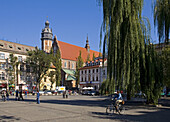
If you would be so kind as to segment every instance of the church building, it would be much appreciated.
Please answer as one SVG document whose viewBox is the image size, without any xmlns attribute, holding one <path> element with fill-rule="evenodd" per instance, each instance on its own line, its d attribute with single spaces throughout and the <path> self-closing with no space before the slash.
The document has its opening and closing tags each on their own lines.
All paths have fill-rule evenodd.
<svg viewBox="0 0 170 122">
<path fill-rule="evenodd" d="M 62 74 L 61 72 L 62 78 L 61 85 L 67 86 L 71 88 L 72 87 L 76 87 L 76 80 L 75 75 L 76 65 L 77 59 L 81 50 L 81 55 L 84 62 L 85 63 L 89 55 L 90 60 L 92 60 L 93 54 L 97 57 L 99 56 L 99 52 L 92 50 L 90 50 L 90 47 L 88 37 L 87 38 L 85 47 L 81 47 L 64 42 L 58 40 L 56 36 L 55 35 L 53 40 L 53 35 L 52 30 L 49 26 L 49 21 L 46 21 L 45 23 L 45 27 L 46 28 L 42 29 L 41 38 L 42 46 L 42 50 L 43 50 L 47 53 L 49 53 L 53 48 L 54 53 L 58 50 L 60 50 L 62 65 Z"/>
</svg>

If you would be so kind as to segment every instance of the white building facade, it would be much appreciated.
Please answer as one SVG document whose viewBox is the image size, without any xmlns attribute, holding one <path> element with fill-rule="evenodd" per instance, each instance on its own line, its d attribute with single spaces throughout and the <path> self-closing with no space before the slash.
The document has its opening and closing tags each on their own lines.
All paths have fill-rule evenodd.
<svg viewBox="0 0 170 122">
<path fill-rule="evenodd" d="M 108 60 L 104 59 L 104 66 L 103 63 L 103 59 L 100 57 L 97 58 L 96 57 L 94 61 L 87 62 L 85 66 L 79 69 L 80 73 L 80 89 L 83 89 L 85 87 L 93 87 L 93 89 L 98 91 L 100 87 L 100 86 L 102 83 L 107 77 L 107 61 Z"/>
<path fill-rule="evenodd" d="M 0 40 L 0 90 L 3 88 L 13 87 L 13 89 L 19 88 L 20 85 L 24 85 L 31 88 L 35 81 L 36 80 L 34 76 L 31 72 L 30 65 L 29 67 L 26 63 L 27 52 L 35 49 L 35 47 L 33 47 L 16 43 L 8 41 Z M 10 70 L 11 68 L 12 70 L 12 66 L 10 60 L 10 54 L 14 54 L 12 55 L 17 58 L 18 65 L 17 70 L 13 71 L 13 74 L 16 74 L 14 79 L 14 75 L 9 74 L 11 73 Z"/>
</svg>

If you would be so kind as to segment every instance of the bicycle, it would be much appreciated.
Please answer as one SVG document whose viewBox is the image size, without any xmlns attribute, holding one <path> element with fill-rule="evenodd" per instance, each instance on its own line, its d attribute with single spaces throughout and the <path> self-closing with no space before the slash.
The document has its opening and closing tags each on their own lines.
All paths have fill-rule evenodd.
<svg viewBox="0 0 170 122">
<path fill-rule="evenodd" d="M 121 102 L 117 105 L 114 104 L 115 101 L 110 104 L 112 105 L 107 106 L 106 109 L 106 114 L 112 114 L 116 112 L 119 112 L 117 113 L 121 114 L 125 113 L 124 101 Z M 116 106 L 119 106 L 117 107 L 118 109 L 117 111 Z M 113 101 L 113 100 L 112 99 L 112 101 Z"/>
</svg>

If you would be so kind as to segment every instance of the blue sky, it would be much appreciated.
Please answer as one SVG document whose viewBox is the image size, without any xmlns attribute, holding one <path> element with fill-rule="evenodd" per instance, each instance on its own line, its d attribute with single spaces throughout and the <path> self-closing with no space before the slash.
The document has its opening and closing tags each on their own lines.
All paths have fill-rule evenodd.
<svg viewBox="0 0 170 122">
<path fill-rule="evenodd" d="M 0 0 L 1 9 L 0 14 L 0 39 L 2 39 L 27 45 L 41 47 L 41 42 L 40 40 L 41 36 L 41 32 L 45 25 L 45 21 L 47 20 L 47 16 L 50 23 L 50 27 L 51 27 L 53 31 L 53 35 L 56 35 L 58 40 L 79 46 L 84 47 L 86 42 L 87 34 L 89 39 L 90 47 L 93 50 L 99 51 L 100 29 L 102 21 L 102 9 L 98 5 L 97 0 L 39 0 Z M 152 0 L 144 0 L 144 4 L 143 15 L 144 16 L 148 17 L 151 23 L 151 37 L 155 40 L 157 39 L 153 21 L 153 15 L 151 6 Z"/>
</svg>

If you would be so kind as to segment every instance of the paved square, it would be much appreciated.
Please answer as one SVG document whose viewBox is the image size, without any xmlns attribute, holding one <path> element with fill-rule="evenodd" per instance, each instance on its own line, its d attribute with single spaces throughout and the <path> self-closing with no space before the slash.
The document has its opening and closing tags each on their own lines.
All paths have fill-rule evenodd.
<svg viewBox="0 0 170 122">
<path fill-rule="evenodd" d="M 169 121 L 170 109 L 169 107 L 164 107 L 160 108 L 150 107 L 149 108 L 144 106 L 136 105 L 133 106 L 129 105 L 126 106 L 126 113 L 123 115 L 114 114 L 112 115 L 107 115 L 105 112 L 105 106 L 110 103 L 109 102 L 106 97 L 94 96 L 83 96 L 79 95 L 81 96 L 71 96 L 70 95 L 68 99 L 63 99 L 62 96 L 41 96 L 40 98 L 41 102 L 40 104 L 36 104 L 36 96 L 28 96 L 28 98 L 23 101 L 15 101 L 13 95 L 12 97 L 10 96 L 11 101 L 1 102 L 0 103 L 0 121 L 6 121 L 37 122 L 89 122 L 100 122 L 121 121 L 155 121 L 162 120 Z"/>
</svg>

